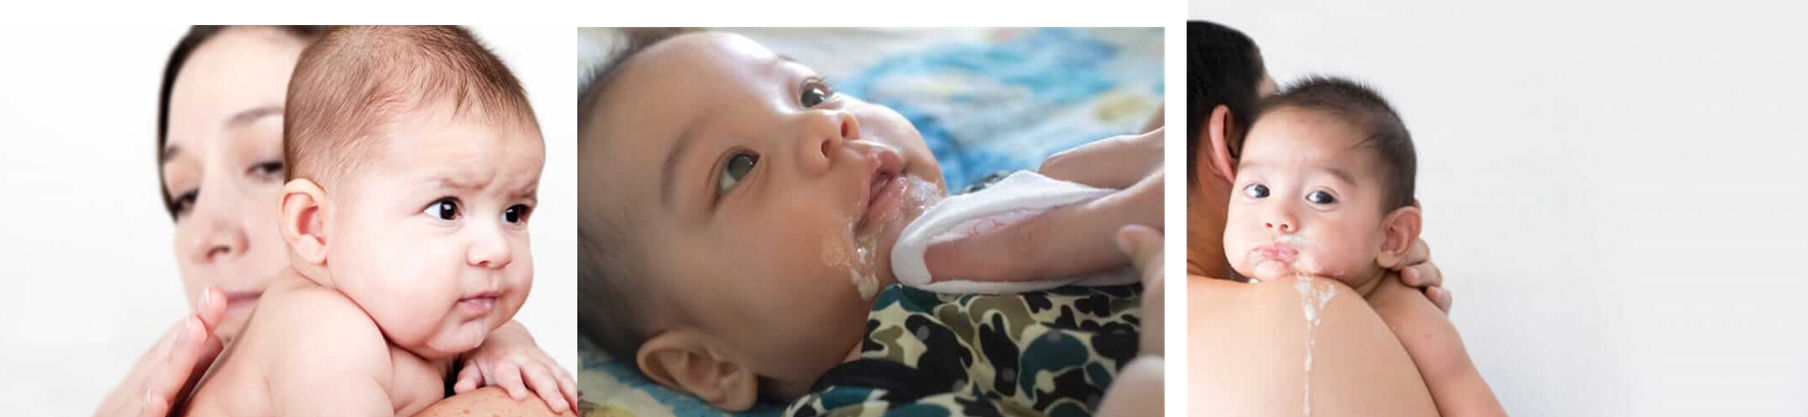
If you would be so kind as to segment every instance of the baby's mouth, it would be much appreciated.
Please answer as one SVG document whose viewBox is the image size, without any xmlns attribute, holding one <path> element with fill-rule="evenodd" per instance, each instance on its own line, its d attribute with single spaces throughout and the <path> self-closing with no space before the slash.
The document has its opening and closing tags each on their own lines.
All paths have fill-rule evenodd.
<svg viewBox="0 0 1808 417">
<path fill-rule="evenodd" d="M 463 311 L 473 316 L 481 316 L 487 314 L 493 309 L 495 301 L 500 297 L 501 291 L 487 291 L 485 292 L 462 298 L 457 303 L 458 307 Z"/>
<path fill-rule="evenodd" d="M 862 203 L 863 213 L 855 226 L 856 231 L 866 232 L 874 224 L 882 224 L 889 214 L 896 212 L 909 186 L 909 181 L 905 181 L 905 168 L 901 155 L 889 149 L 881 149 L 872 156 L 874 163 L 868 178 L 868 186 Z"/>
<path fill-rule="evenodd" d="M 1254 251 L 1263 258 L 1269 260 L 1286 262 L 1291 261 L 1298 255 L 1298 250 L 1288 245 L 1280 243 L 1270 243 L 1257 247 Z"/>
</svg>

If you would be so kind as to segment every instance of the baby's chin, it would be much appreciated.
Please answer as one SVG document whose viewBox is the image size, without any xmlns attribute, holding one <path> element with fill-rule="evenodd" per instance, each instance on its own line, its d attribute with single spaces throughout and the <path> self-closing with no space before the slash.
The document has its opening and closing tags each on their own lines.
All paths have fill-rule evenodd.
<svg viewBox="0 0 1808 417">
<path fill-rule="evenodd" d="M 1313 258 L 1303 256 L 1285 261 L 1268 259 L 1252 254 L 1243 263 L 1235 268 L 1238 273 L 1246 277 L 1264 281 L 1268 281 L 1291 277 L 1315 277 L 1329 279 L 1340 279 L 1339 274 L 1321 267 Z"/>
<path fill-rule="evenodd" d="M 890 267 L 890 255 L 905 228 L 931 207 L 947 197 L 947 190 L 941 182 L 925 179 L 913 172 L 907 175 L 909 186 L 893 218 L 889 219 L 883 231 L 879 233 L 876 250 L 880 261 L 878 273 L 882 287 L 898 283 Z"/>
</svg>

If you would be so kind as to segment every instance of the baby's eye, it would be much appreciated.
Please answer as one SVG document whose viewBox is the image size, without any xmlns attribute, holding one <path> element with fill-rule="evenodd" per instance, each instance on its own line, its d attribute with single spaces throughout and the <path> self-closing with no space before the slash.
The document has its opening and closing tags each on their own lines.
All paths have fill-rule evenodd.
<svg viewBox="0 0 1808 417">
<path fill-rule="evenodd" d="M 503 220 L 510 224 L 524 224 L 532 208 L 519 204 L 507 208 L 503 214 Z"/>
<path fill-rule="evenodd" d="M 248 169 L 248 173 L 259 178 L 269 180 L 276 180 L 280 181 L 283 177 L 285 167 L 283 161 L 279 160 L 271 160 L 262 162 L 252 166 Z"/>
<path fill-rule="evenodd" d="M 1322 191 L 1313 191 L 1306 196 L 1306 200 L 1314 204 L 1321 205 L 1326 205 L 1336 203 L 1336 198 L 1329 193 L 1321 190 Z"/>
<path fill-rule="evenodd" d="M 1262 184 L 1250 184 L 1244 188 L 1244 193 L 1251 198 L 1265 198 L 1269 196 L 1269 188 Z"/>
<path fill-rule="evenodd" d="M 727 194 L 731 190 L 754 169 L 759 159 L 757 155 L 745 153 L 739 153 L 727 159 L 718 179 L 717 197 Z"/>
<path fill-rule="evenodd" d="M 825 102 L 833 98 L 836 93 L 829 87 L 824 80 L 812 78 L 804 83 L 802 93 L 800 97 L 800 103 L 806 108 L 812 108 Z"/>
<path fill-rule="evenodd" d="M 451 198 L 443 198 L 428 205 L 423 213 L 429 216 L 442 220 L 456 220 L 460 215 L 457 201 Z"/>
</svg>

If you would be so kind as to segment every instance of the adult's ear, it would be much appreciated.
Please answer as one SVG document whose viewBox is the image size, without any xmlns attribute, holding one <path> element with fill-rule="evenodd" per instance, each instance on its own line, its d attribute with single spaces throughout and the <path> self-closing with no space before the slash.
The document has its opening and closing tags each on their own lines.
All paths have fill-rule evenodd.
<svg viewBox="0 0 1808 417">
<path fill-rule="evenodd" d="M 1384 268 L 1391 269 L 1398 267 L 1408 254 L 1413 243 L 1419 239 L 1422 226 L 1422 211 L 1416 204 L 1397 209 L 1390 213 L 1383 221 L 1383 240 L 1380 252 L 1377 256 L 1377 263 Z"/>
<path fill-rule="evenodd" d="M 1205 141 L 1209 143 L 1208 147 L 1199 148 L 1199 152 L 1206 153 L 1202 159 L 1209 161 L 1209 164 L 1202 164 L 1198 166 L 1199 172 L 1195 173 L 1197 181 L 1204 183 L 1213 176 L 1221 178 L 1227 183 L 1234 179 L 1234 162 L 1229 155 L 1228 146 L 1228 140 L 1232 129 L 1241 128 L 1236 126 L 1229 108 L 1224 105 L 1219 105 L 1213 109 L 1207 120 L 1207 128 L 1201 134 L 1206 136 Z"/>
<path fill-rule="evenodd" d="M 702 333 L 687 328 L 659 333 L 644 343 L 637 353 L 637 365 L 646 376 L 664 386 L 689 393 L 719 409 L 736 412 L 749 410 L 758 397 L 758 375 L 722 354 L 708 343 L 710 339 Z"/>
<path fill-rule="evenodd" d="M 327 242 L 323 228 L 324 221 L 323 217 L 326 200 L 324 190 L 311 180 L 305 179 L 295 179 L 284 184 L 280 201 L 279 228 L 284 241 L 301 260 L 310 264 L 322 265 L 326 262 Z"/>
</svg>

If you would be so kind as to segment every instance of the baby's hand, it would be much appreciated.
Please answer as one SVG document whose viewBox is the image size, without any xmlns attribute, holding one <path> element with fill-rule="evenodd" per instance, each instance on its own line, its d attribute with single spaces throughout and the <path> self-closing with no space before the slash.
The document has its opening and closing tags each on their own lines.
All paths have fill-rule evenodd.
<svg viewBox="0 0 1808 417">
<path fill-rule="evenodd" d="M 1399 274 L 1400 281 L 1407 286 L 1417 288 L 1436 306 L 1447 315 L 1453 302 L 1452 295 L 1448 290 L 1441 287 L 1442 279 L 1441 272 L 1435 264 L 1430 261 L 1429 247 L 1423 239 L 1419 239 L 1410 247 L 1407 255 L 1402 259 L 1400 263 L 1392 268 Z M 1419 202 L 1415 199 L 1412 205 L 1419 206 Z"/>
<path fill-rule="evenodd" d="M 502 387 L 515 401 L 527 397 L 529 387 L 542 398 L 554 413 L 565 413 L 577 400 L 578 394 L 574 378 L 538 347 L 526 329 L 516 322 L 511 321 L 490 334 L 479 348 L 467 356 L 454 387 L 455 393 L 462 393 L 486 386 Z"/>
</svg>

